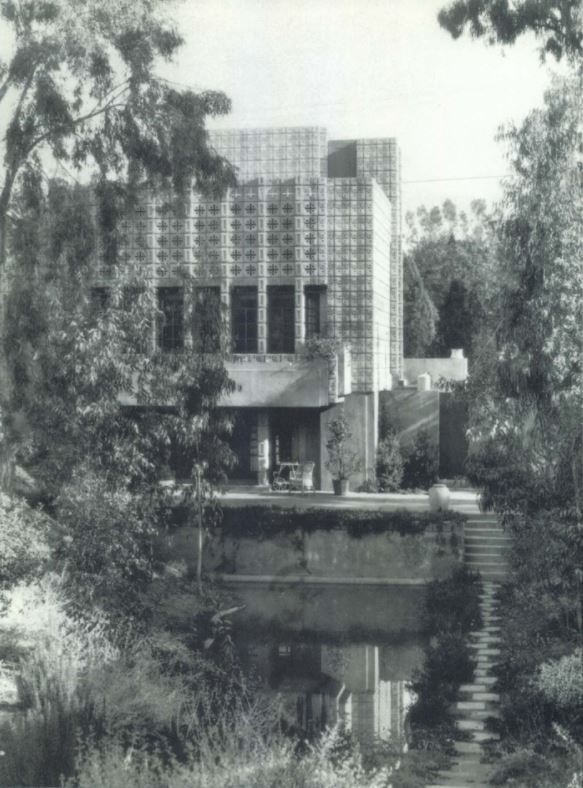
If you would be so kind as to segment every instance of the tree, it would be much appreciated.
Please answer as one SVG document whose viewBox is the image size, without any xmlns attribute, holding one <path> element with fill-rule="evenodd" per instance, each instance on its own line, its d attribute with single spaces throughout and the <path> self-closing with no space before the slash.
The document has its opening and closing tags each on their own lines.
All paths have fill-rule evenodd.
<svg viewBox="0 0 583 788">
<path fill-rule="evenodd" d="M 479 331 L 485 320 L 484 310 L 476 289 L 469 290 L 465 283 L 457 279 L 452 279 L 447 294 L 439 309 L 438 326 L 433 347 L 435 352 L 439 355 L 448 355 L 451 348 L 463 348 L 467 357 L 472 357 L 474 353 L 474 344 Z"/>
<path fill-rule="evenodd" d="M 111 606 L 118 613 L 135 614 L 141 591 L 149 584 L 153 570 L 152 544 L 155 531 L 168 511 L 159 480 L 168 465 L 192 479 L 196 468 L 204 467 L 205 515 L 208 519 L 212 490 L 233 461 L 227 442 L 231 421 L 217 405 L 221 395 L 233 389 L 223 362 L 225 344 L 214 346 L 215 353 L 179 353 L 145 352 L 144 337 L 153 336 L 154 320 L 161 318 L 153 289 L 147 286 L 142 273 L 117 263 L 107 298 L 92 299 L 89 287 L 97 237 L 89 190 L 54 181 L 47 189 L 20 189 L 15 198 L 21 215 L 12 244 L 17 257 L 5 349 L 14 382 L 8 427 L 17 458 L 42 483 L 45 503 L 62 527 L 60 555 L 81 608 L 94 603 Z M 192 308 L 194 284 L 185 276 L 186 301 Z M 208 325 L 213 337 L 221 337 L 220 327 Z M 190 312 L 185 324 L 194 325 Z M 124 404 L 130 394 L 135 404 Z"/>
<path fill-rule="evenodd" d="M 58 0 L 0 0 L 0 16 L 12 36 L 10 56 L 0 62 L 0 114 L 5 120 L 4 178 L 0 191 L 0 273 L 4 267 L 7 248 L 7 224 L 15 183 L 26 172 L 41 173 L 43 157 L 50 154 L 55 160 L 98 172 L 101 178 L 113 177 L 132 187 L 147 175 L 183 194 L 194 176 L 199 187 L 216 188 L 222 175 L 230 177 L 230 166 L 208 147 L 204 117 L 228 113 L 231 103 L 222 93 L 179 91 L 154 75 L 157 61 L 171 59 L 181 44 L 181 38 L 168 21 L 166 0 Z"/>
<path fill-rule="evenodd" d="M 520 496 L 521 508 L 548 508 L 554 505 L 581 508 L 582 452 L 581 415 L 583 411 L 583 262 L 582 95 L 582 76 L 559 81 L 546 93 L 544 109 L 533 111 L 520 127 L 510 127 L 505 134 L 513 175 L 507 183 L 498 225 L 498 250 L 501 293 L 495 318 L 497 326 L 495 345 L 482 355 L 476 367 L 476 380 L 471 405 L 473 477 L 485 487 L 490 502 L 510 505 L 512 494 Z"/>
<path fill-rule="evenodd" d="M 435 206 L 429 210 L 423 206 L 406 216 L 408 228 L 406 263 L 406 276 L 410 277 L 405 303 L 406 307 L 405 334 L 414 345 L 418 340 L 416 332 L 425 330 L 421 355 L 448 355 L 451 347 L 463 347 L 471 361 L 477 336 L 483 330 L 492 301 L 496 298 L 496 284 L 492 219 L 483 200 L 472 201 L 470 214 L 457 210 L 452 201 L 446 200 L 441 207 Z M 431 343 L 425 344 L 431 332 L 426 330 L 433 320 L 435 326 Z M 419 323 L 419 317 L 423 314 L 424 323 Z M 420 279 L 415 282 L 415 271 Z"/>
<path fill-rule="evenodd" d="M 404 260 L 404 353 L 406 357 L 424 357 L 435 336 L 437 316 L 437 311 L 432 299 L 425 286 L 421 275 L 413 257 L 407 254 Z"/>
<path fill-rule="evenodd" d="M 455 0 L 439 11 L 438 20 L 441 26 L 457 39 L 468 27 L 472 36 L 476 38 L 486 36 L 489 43 L 512 44 L 523 34 L 531 32 L 542 40 L 541 49 L 543 56 L 547 53 L 552 54 L 558 61 L 564 56 L 579 62 L 583 56 L 583 12 L 579 0 L 521 0 L 515 3 L 508 0 Z"/>
</svg>

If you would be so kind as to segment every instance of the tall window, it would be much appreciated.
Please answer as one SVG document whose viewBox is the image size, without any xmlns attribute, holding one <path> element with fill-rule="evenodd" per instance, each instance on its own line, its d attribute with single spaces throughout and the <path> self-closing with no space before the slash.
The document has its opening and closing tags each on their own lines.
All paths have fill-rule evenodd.
<svg viewBox="0 0 583 788">
<path fill-rule="evenodd" d="M 221 310 L 220 287 L 197 287 L 195 293 L 195 299 L 193 321 L 193 344 L 195 352 L 204 353 L 216 353 L 220 351 L 221 345 L 222 317 Z"/>
<path fill-rule="evenodd" d="M 294 291 L 293 286 L 271 286 L 267 288 L 268 302 L 268 339 L 267 348 L 269 353 L 293 353 L 295 348 Z"/>
<path fill-rule="evenodd" d="M 182 350 L 184 346 L 184 296 L 182 287 L 160 287 L 158 291 L 158 308 L 160 313 L 157 328 L 157 340 L 158 348 L 165 352 L 176 352 Z"/>
<path fill-rule="evenodd" d="M 110 305 L 111 299 L 111 295 L 110 288 L 103 286 L 92 287 L 90 291 L 90 305 L 91 313 L 95 316 L 103 314 Z"/>
<path fill-rule="evenodd" d="M 322 336 L 325 330 L 325 291 L 324 287 L 308 286 L 305 289 L 305 338 L 309 339 L 316 336 Z"/>
<path fill-rule="evenodd" d="M 233 353 L 257 353 L 257 316 L 257 310 L 258 300 L 256 287 L 233 287 L 231 294 L 232 334 Z"/>
</svg>

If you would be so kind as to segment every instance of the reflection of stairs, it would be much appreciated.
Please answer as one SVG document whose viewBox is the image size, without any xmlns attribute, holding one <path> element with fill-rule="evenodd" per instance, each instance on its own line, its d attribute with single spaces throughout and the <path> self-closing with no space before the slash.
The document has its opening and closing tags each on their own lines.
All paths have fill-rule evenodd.
<svg viewBox="0 0 583 788">
<path fill-rule="evenodd" d="M 507 562 L 510 540 L 498 522 L 494 514 L 480 514 L 468 514 L 468 520 L 465 526 L 465 564 L 467 568 L 475 572 L 480 572 L 483 580 L 502 581 L 506 577 Z"/>
<path fill-rule="evenodd" d="M 499 695 L 492 689 L 496 681 L 493 670 L 500 653 L 499 647 L 496 584 L 490 581 L 484 581 L 480 603 L 483 622 L 481 630 L 469 634 L 469 644 L 476 661 L 473 683 L 461 685 L 458 698 L 454 711 L 457 727 L 464 738 L 454 742 L 455 755 L 453 763 L 449 770 L 436 778 L 429 788 L 440 786 L 463 788 L 467 786 L 489 786 L 490 765 L 482 763 L 483 742 L 498 740 L 499 735 L 487 730 L 487 720 L 498 717 Z"/>
</svg>

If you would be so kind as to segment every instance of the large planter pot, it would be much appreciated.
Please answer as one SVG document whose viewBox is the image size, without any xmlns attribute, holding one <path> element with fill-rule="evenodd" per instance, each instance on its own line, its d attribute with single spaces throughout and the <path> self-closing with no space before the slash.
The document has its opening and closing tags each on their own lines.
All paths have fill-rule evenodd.
<svg viewBox="0 0 583 788">
<path fill-rule="evenodd" d="M 335 495 L 343 496 L 347 494 L 349 489 L 349 479 L 333 479 L 333 489 Z"/>
<path fill-rule="evenodd" d="M 444 511 L 449 509 L 450 495 L 449 487 L 442 483 L 435 483 L 429 490 L 429 507 L 432 512 Z"/>
</svg>

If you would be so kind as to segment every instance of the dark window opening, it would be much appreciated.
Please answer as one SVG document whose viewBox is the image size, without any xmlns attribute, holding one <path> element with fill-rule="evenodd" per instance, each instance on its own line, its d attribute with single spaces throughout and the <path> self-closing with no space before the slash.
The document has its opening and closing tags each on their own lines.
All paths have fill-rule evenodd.
<svg viewBox="0 0 583 788">
<path fill-rule="evenodd" d="M 195 352 L 204 353 L 216 353 L 220 351 L 223 322 L 219 287 L 198 287 L 195 291 L 195 299 L 193 319 L 193 344 Z"/>
<path fill-rule="evenodd" d="M 163 287 L 158 289 L 158 306 L 159 312 L 157 328 L 157 347 L 164 352 L 176 352 L 182 350 L 184 346 L 184 295 L 181 287 Z"/>
<path fill-rule="evenodd" d="M 236 287 L 232 289 L 231 298 L 232 330 L 233 353 L 257 353 L 257 327 L 258 307 L 257 288 L 253 287 Z"/>
<path fill-rule="evenodd" d="M 321 287 L 305 287 L 305 338 L 308 339 L 323 335 L 325 331 L 325 289 Z"/>
<path fill-rule="evenodd" d="M 295 323 L 294 288 L 290 286 L 269 286 L 268 291 L 268 353 L 294 353 L 295 347 Z"/>
<path fill-rule="evenodd" d="M 103 286 L 98 287 L 92 287 L 90 291 L 90 299 L 89 297 L 91 314 L 96 317 L 103 314 L 109 307 L 111 303 L 111 295 L 110 288 Z"/>
</svg>

